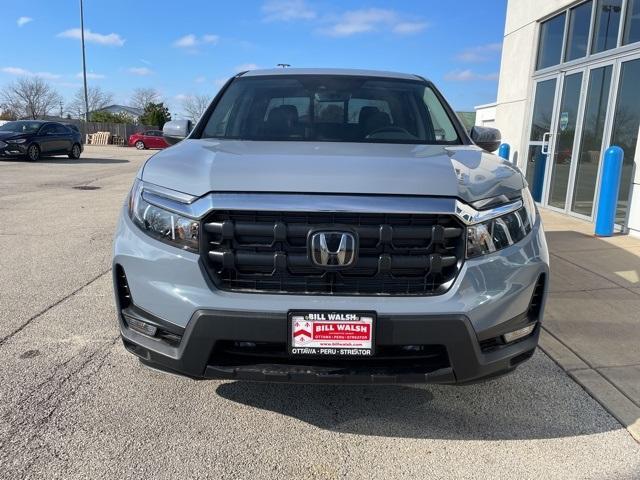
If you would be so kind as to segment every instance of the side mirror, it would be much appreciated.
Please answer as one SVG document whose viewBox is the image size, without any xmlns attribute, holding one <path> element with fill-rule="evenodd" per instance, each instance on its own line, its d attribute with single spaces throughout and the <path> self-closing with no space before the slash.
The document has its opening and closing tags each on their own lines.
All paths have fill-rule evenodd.
<svg viewBox="0 0 640 480">
<path fill-rule="evenodd" d="M 165 123 L 163 127 L 163 135 L 165 139 L 170 145 L 174 145 L 187 137 L 190 133 L 192 129 L 192 124 L 191 120 L 176 120 Z"/>
<path fill-rule="evenodd" d="M 475 126 L 471 129 L 470 136 L 474 143 L 481 148 L 489 152 L 493 152 L 497 150 L 501 143 L 501 134 L 499 130 L 494 128 L 488 127 Z"/>
</svg>

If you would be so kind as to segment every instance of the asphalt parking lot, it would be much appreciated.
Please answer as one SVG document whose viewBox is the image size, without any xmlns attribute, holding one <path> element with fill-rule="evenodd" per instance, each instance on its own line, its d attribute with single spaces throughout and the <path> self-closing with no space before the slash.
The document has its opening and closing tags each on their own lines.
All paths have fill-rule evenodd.
<svg viewBox="0 0 640 480">
<path fill-rule="evenodd" d="M 0 478 L 307 478 L 322 479 L 345 478 L 536 478 L 627 479 L 640 478 L 640 447 L 626 430 L 546 355 L 540 351 L 512 375 L 483 384 L 463 387 L 411 386 L 381 387 L 336 387 L 247 384 L 232 382 L 198 382 L 145 369 L 123 349 L 118 336 L 112 296 L 110 266 L 111 242 L 117 215 L 136 171 L 152 152 L 106 147 L 88 147 L 81 160 L 45 159 L 36 164 L 0 159 L 0 377 Z"/>
</svg>

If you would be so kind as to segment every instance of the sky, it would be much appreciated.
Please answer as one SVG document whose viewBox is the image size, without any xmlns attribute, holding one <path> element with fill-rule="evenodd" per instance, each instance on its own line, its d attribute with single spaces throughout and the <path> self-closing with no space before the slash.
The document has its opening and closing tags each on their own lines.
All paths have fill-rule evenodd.
<svg viewBox="0 0 640 480">
<path fill-rule="evenodd" d="M 505 0 L 416 0 L 390 1 L 330 0 L 172 0 L 84 0 L 88 82 L 114 94 L 115 103 L 127 104 L 132 90 L 139 87 L 156 87 L 174 115 L 180 115 L 183 97 L 197 94 L 214 95 L 227 78 L 242 70 L 273 67 L 280 62 L 297 67 L 325 67 L 377 69 L 419 74 L 433 80 L 456 110 L 473 110 L 474 105 L 495 102 L 506 6 Z M 79 8 L 79 0 L 0 0 L 3 22 L 0 32 L 0 88 L 22 76 L 40 76 L 52 84 L 68 102 L 82 85 Z"/>
</svg>

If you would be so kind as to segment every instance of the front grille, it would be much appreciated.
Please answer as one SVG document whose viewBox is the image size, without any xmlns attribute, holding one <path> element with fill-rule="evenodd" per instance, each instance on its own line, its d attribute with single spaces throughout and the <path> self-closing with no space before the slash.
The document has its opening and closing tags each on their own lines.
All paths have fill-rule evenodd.
<svg viewBox="0 0 640 480">
<path fill-rule="evenodd" d="M 205 218 L 201 245 L 205 265 L 218 288 L 232 291 L 309 294 L 358 295 L 436 295 L 444 293 L 454 281 L 464 259 L 464 229 L 455 217 L 448 215 L 325 213 L 234 211 L 215 211 Z M 315 230 L 349 231 L 355 234 L 359 244 L 357 261 L 351 266 L 343 269 L 324 269 L 313 264 L 308 254 L 307 238 Z"/>
<path fill-rule="evenodd" d="M 400 368 L 430 367 L 430 371 L 451 366 L 445 345 L 376 346 L 376 355 L 372 357 L 328 358 L 317 357 L 312 359 L 291 357 L 288 353 L 286 343 L 251 342 L 237 341 L 217 341 L 209 360 L 209 365 L 258 365 L 263 364 L 274 365 L 278 364 L 287 365 L 309 365 L 339 368 L 351 368 L 355 367 L 370 368 L 389 366 Z"/>
</svg>

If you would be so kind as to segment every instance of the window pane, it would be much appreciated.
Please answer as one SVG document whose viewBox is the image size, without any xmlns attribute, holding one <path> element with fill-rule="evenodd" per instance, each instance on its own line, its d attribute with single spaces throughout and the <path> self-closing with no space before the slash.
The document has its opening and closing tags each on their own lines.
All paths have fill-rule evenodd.
<svg viewBox="0 0 640 480">
<path fill-rule="evenodd" d="M 620 21 L 622 0 L 599 0 L 596 7 L 596 17 L 594 27 L 594 32 L 592 48 L 592 53 L 598 53 L 616 47 Z"/>
<path fill-rule="evenodd" d="M 623 40 L 623 45 L 640 41 L 640 0 L 628 0 L 626 17 L 626 21 Z"/>
<path fill-rule="evenodd" d="M 638 95 L 638 85 L 640 85 L 640 60 L 635 60 L 622 64 L 621 75 L 614 119 L 613 131 L 610 144 L 620 146 L 624 151 L 624 160 L 620 186 L 616 223 L 622 224 L 626 216 L 630 189 L 633 177 L 632 177 L 636 145 L 638 137 L 638 130 L 640 123 L 640 95 Z"/>
<path fill-rule="evenodd" d="M 537 63 L 537 70 L 559 64 L 561 60 L 562 46 L 564 34 L 565 20 L 565 12 L 541 24 Z"/>
<path fill-rule="evenodd" d="M 591 70 L 583 124 L 582 137 L 578 158 L 576 177 L 572 203 L 572 211 L 591 217 L 593 206 L 600 159 L 604 127 L 608 104 L 612 67 L 607 66 Z"/>
<path fill-rule="evenodd" d="M 550 132 L 554 99 L 556 87 L 556 78 L 548 80 L 542 81 L 537 84 L 536 88 L 532 120 L 530 140 L 535 141 L 542 141 L 545 133 Z"/>
<path fill-rule="evenodd" d="M 592 2 L 590 1 L 570 10 L 569 27 L 566 53 L 565 54 L 565 61 L 568 61 L 584 57 L 587 53 L 587 49 L 591 19 L 592 6 Z"/>
<path fill-rule="evenodd" d="M 573 149 L 576 127 L 578 109 L 581 91 L 582 73 L 576 73 L 565 77 L 557 124 L 557 135 L 555 135 L 555 146 L 553 153 L 550 188 L 550 192 L 548 201 L 550 205 L 561 209 L 565 208 L 569 177 L 573 154 Z"/>
</svg>

